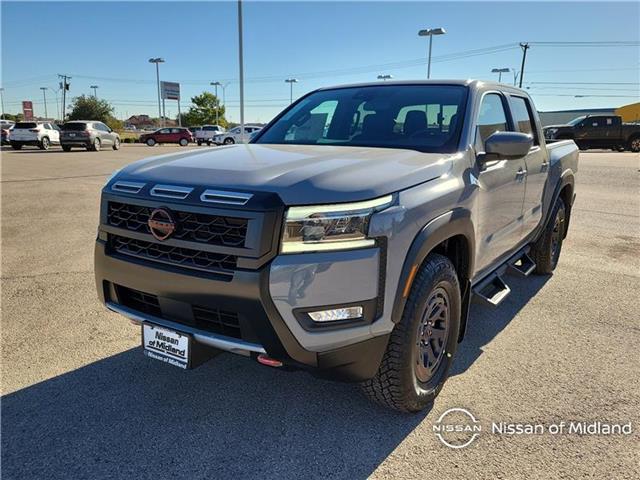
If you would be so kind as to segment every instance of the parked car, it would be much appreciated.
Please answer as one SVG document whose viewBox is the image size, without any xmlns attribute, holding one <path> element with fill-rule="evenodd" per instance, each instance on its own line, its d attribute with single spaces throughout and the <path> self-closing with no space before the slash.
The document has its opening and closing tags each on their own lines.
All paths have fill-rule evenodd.
<svg viewBox="0 0 640 480">
<path fill-rule="evenodd" d="M 201 127 L 195 133 L 196 142 L 200 146 L 203 142 L 210 146 L 214 141 L 214 137 L 217 135 L 222 134 L 226 131 L 220 126 L 216 125 L 205 125 Z"/>
<path fill-rule="evenodd" d="M 236 127 L 224 133 L 215 135 L 213 142 L 218 145 L 229 145 L 237 143 L 248 143 L 251 139 L 252 135 L 260 131 L 263 128 L 261 126 L 245 125 L 243 135 L 240 134 L 241 130 L 241 127 Z"/>
<path fill-rule="evenodd" d="M 640 152 L 640 124 L 627 124 L 622 122 L 622 117 L 615 115 L 588 115 L 579 117 L 563 125 L 551 125 L 544 128 L 545 139 L 549 141 L 570 139 L 574 140 L 580 149 L 603 148 L 618 150 L 629 150 L 633 152 Z"/>
<path fill-rule="evenodd" d="M 193 142 L 193 137 L 191 132 L 187 128 L 181 127 L 172 127 L 168 128 L 162 128 L 150 133 L 140 135 L 140 141 L 147 144 L 149 146 L 153 146 L 157 144 L 176 143 L 182 146 L 186 146 L 191 142 Z"/>
<path fill-rule="evenodd" d="M 579 151 L 572 140 L 546 144 L 535 106 L 525 90 L 482 81 L 448 80 L 359 84 L 318 90 L 304 96 L 279 115 L 247 145 L 155 157 L 133 163 L 115 174 L 103 187 L 95 256 L 95 271 L 99 297 L 107 307 L 141 325 L 144 355 L 181 368 L 193 368 L 222 350 L 243 355 L 267 366 L 309 370 L 328 378 L 360 382 L 366 394 L 379 403 L 401 411 L 417 411 L 428 407 L 443 387 L 467 328 L 472 299 L 495 308 L 510 294 L 507 273 L 522 276 L 551 274 L 557 266 L 571 216 Z"/>
<path fill-rule="evenodd" d="M 67 152 L 74 147 L 80 147 L 92 151 L 99 151 L 104 146 L 110 146 L 114 150 L 119 150 L 121 142 L 119 134 L 103 123 L 98 121 L 82 120 L 70 121 L 62 125 L 60 140 L 63 150 Z"/>
<path fill-rule="evenodd" d="M 11 120 L 4 119 L 0 119 L 0 128 L 4 129 L 8 129 L 14 126 L 15 124 L 15 122 Z"/>
<path fill-rule="evenodd" d="M 23 122 L 17 122 L 10 131 L 9 137 L 10 143 L 13 149 L 19 150 L 25 145 L 37 146 L 43 150 L 48 150 L 51 145 L 60 143 L 60 131 L 57 125 L 41 121 L 27 121 Z"/>
</svg>

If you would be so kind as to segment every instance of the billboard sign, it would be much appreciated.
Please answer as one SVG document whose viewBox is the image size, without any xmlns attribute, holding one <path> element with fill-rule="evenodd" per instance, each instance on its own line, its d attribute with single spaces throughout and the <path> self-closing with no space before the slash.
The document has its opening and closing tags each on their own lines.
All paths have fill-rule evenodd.
<svg viewBox="0 0 640 480">
<path fill-rule="evenodd" d="M 32 120 L 33 118 L 33 105 L 32 101 L 24 101 L 23 100 L 22 105 L 24 120 Z"/>
<path fill-rule="evenodd" d="M 169 82 L 161 81 L 161 98 L 171 100 L 180 100 L 180 84 L 175 82 Z"/>
</svg>

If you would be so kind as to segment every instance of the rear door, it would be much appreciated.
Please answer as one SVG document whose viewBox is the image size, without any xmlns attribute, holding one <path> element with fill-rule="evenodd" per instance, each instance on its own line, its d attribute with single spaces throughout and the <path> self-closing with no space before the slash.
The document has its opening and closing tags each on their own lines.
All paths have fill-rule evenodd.
<svg viewBox="0 0 640 480">
<path fill-rule="evenodd" d="M 496 260 L 515 248 L 522 239 L 522 213 L 525 188 L 526 165 L 525 158 L 510 160 L 502 159 L 483 161 L 484 143 L 491 134 L 501 131 L 515 131 L 509 113 L 507 100 L 501 92 L 491 91 L 485 93 L 482 97 L 476 122 L 476 136 L 475 141 L 477 156 L 477 183 L 479 187 L 477 217 L 476 273 L 493 265 Z"/>
<path fill-rule="evenodd" d="M 534 111 L 529 100 L 524 97 L 512 95 L 510 99 L 510 104 L 512 115 L 516 129 L 533 137 L 533 145 L 525 158 L 526 172 L 525 190 L 523 206 L 523 237 L 533 231 L 542 218 L 542 197 L 548 173 L 549 164 L 547 150 L 540 147 L 540 133 L 537 127 L 538 123 L 534 115 Z"/>
<path fill-rule="evenodd" d="M 584 119 L 575 131 L 575 139 L 580 144 L 595 146 L 602 146 L 606 144 L 607 140 L 607 134 L 606 117 L 595 116 L 591 116 Z"/>
</svg>

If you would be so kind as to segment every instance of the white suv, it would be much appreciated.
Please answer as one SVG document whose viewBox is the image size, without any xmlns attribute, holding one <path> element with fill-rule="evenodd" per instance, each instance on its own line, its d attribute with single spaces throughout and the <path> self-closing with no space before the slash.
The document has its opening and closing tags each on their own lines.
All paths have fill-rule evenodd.
<svg viewBox="0 0 640 480">
<path fill-rule="evenodd" d="M 25 121 L 23 122 L 17 122 L 14 127 L 10 132 L 9 139 L 12 148 L 17 150 L 21 149 L 23 145 L 31 145 L 38 146 L 40 149 L 47 150 L 51 144 L 60 144 L 60 131 L 57 126 L 49 122 L 33 121 Z"/>
<path fill-rule="evenodd" d="M 225 133 L 216 135 L 213 140 L 218 145 L 228 145 L 238 143 L 248 143 L 248 142 L 254 134 L 262 129 L 262 126 L 246 125 L 245 124 L 243 136 L 240 132 L 242 130 L 239 126 L 232 129 Z"/>
</svg>

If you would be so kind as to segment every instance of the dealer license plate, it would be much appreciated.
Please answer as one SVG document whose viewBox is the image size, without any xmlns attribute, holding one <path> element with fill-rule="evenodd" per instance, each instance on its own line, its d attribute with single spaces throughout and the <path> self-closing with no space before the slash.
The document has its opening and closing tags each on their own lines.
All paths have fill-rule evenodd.
<svg viewBox="0 0 640 480">
<path fill-rule="evenodd" d="M 144 354 L 148 357 L 165 362 L 183 369 L 187 369 L 189 364 L 191 341 L 191 337 L 186 334 L 163 328 L 151 324 L 143 323 L 142 339 Z"/>
</svg>

